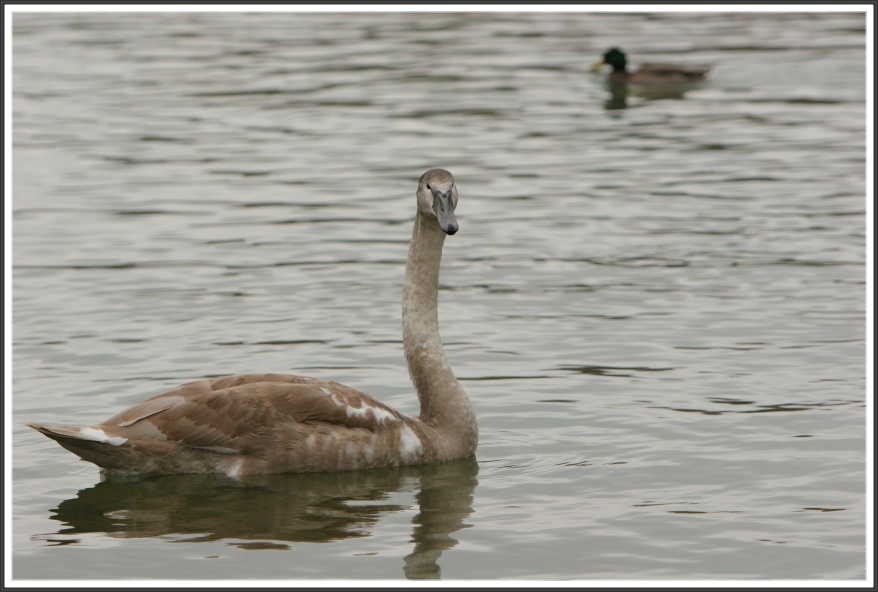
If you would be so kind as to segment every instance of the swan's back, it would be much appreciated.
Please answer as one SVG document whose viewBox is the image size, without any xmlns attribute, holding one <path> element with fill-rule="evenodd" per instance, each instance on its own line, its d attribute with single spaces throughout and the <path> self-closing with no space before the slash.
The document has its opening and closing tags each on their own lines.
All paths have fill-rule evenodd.
<svg viewBox="0 0 878 592">
<path fill-rule="evenodd" d="M 110 470 L 150 473 L 191 473 L 211 472 L 235 475 L 358 469 L 422 462 L 430 457 L 429 435 L 414 420 L 365 394 L 340 384 L 308 377 L 274 374 L 246 374 L 192 382 L 146 400 L 120 412 L 103 423 L 87 427 L 30 425 L 84 459 Z"/>
</svg>

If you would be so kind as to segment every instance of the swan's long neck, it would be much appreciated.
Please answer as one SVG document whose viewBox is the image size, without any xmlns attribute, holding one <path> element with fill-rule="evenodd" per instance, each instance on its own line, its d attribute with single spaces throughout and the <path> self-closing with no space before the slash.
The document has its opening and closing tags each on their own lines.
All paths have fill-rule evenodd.
<svg viewBox="0 0 878 592">
<path fill-rule="evenodd" d="M 441 342 L 438 324 L 438 286 L 441 255 L 445 237 L 435 219 L 428 219 L 417 213 L 408 257 L 403 294 L 403 341 L 409 372 L 418 394 L 421 406 L 420 420 L 448 431 L 468 441 L 470 436 L 477 437 L 476 419 L 470 400 L 456 378 L 448 361 Z"/>
</svg>

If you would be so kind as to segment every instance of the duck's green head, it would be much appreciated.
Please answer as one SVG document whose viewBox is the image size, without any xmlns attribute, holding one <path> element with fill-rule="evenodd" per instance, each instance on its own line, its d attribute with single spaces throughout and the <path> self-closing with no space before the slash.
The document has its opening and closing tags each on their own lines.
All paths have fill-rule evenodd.
<svg viewBox="0 0 878 592">
<path fill-rule="evenodd" d="M 613 68 L 613 71 L 626 71 L 627 59 L 625 54 L 619 49 L 614 47 L 606 51 L 603 55 L 603 62 Z"/>
</svg>

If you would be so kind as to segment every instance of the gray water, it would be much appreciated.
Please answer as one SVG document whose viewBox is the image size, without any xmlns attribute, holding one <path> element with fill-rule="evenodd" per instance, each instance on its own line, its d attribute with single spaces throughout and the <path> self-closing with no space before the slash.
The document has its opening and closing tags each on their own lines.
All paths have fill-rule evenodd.
<svg viewBox="0 0 878 592">
<path fill-rule="evenodd" d="M 466 14 L 49 13 L 13 15 L 13 417 L 13 577 L 17 580 L 164 579 L 430 579 L 461 580 L 862 579 L 866 577 L 866 288 L 865 17 L 855 13 Z M 418 413 L 401 352 L 400 298 L 417 178 L 433 166 L 452 170 L 460 190 L 459 233 L 445 241 L 439 318 L 447 353 L 477 411 L 482 436 L 476 460 L 407 469 L 241 479 L 193 476 L 101 480 L 99 471 L 23 425 L 25 421 L 90 424 L 182 382 L 230 373 L 285 372 L 338 380 L 410 413 Z M 631 59 L 715 65 L 710 82 L 663 97 L 636 89 L 613 94 L 588 66 L 613 44 L 627 50 Z"/>
</svg>

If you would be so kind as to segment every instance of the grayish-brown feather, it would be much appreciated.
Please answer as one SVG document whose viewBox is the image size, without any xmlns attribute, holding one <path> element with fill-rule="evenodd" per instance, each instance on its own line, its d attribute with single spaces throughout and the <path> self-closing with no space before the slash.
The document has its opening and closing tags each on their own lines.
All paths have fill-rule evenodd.
<svg viewBox="0 0 878 592">
<path fill-rule="evenodd" d="M 438 331 L 437 304 L 439 266 L 445 234 L 458 231 L 453 211 L 459 199 L 453 177 L 446 170 L 432 169 L 421 177 L 417 191 L 418 205 L 408 259 L 403 302 L 403 335 L 407 363 L 421 403 L 421 414 L 417 419 L 403 414 L 361 392 L 335 382 L 284 374 L 243 374 L 187 383 L 123 410 L 102 423 L 83 427 L 28 424 L 80 457 L 109 470 L 149 473 L 223 473 L 234 475 L 346 470 L 425 463 L 472 456 L 477 446 L 478 430 L 472 405 L 454 375 L 443 350 Z"/>
</svg>

